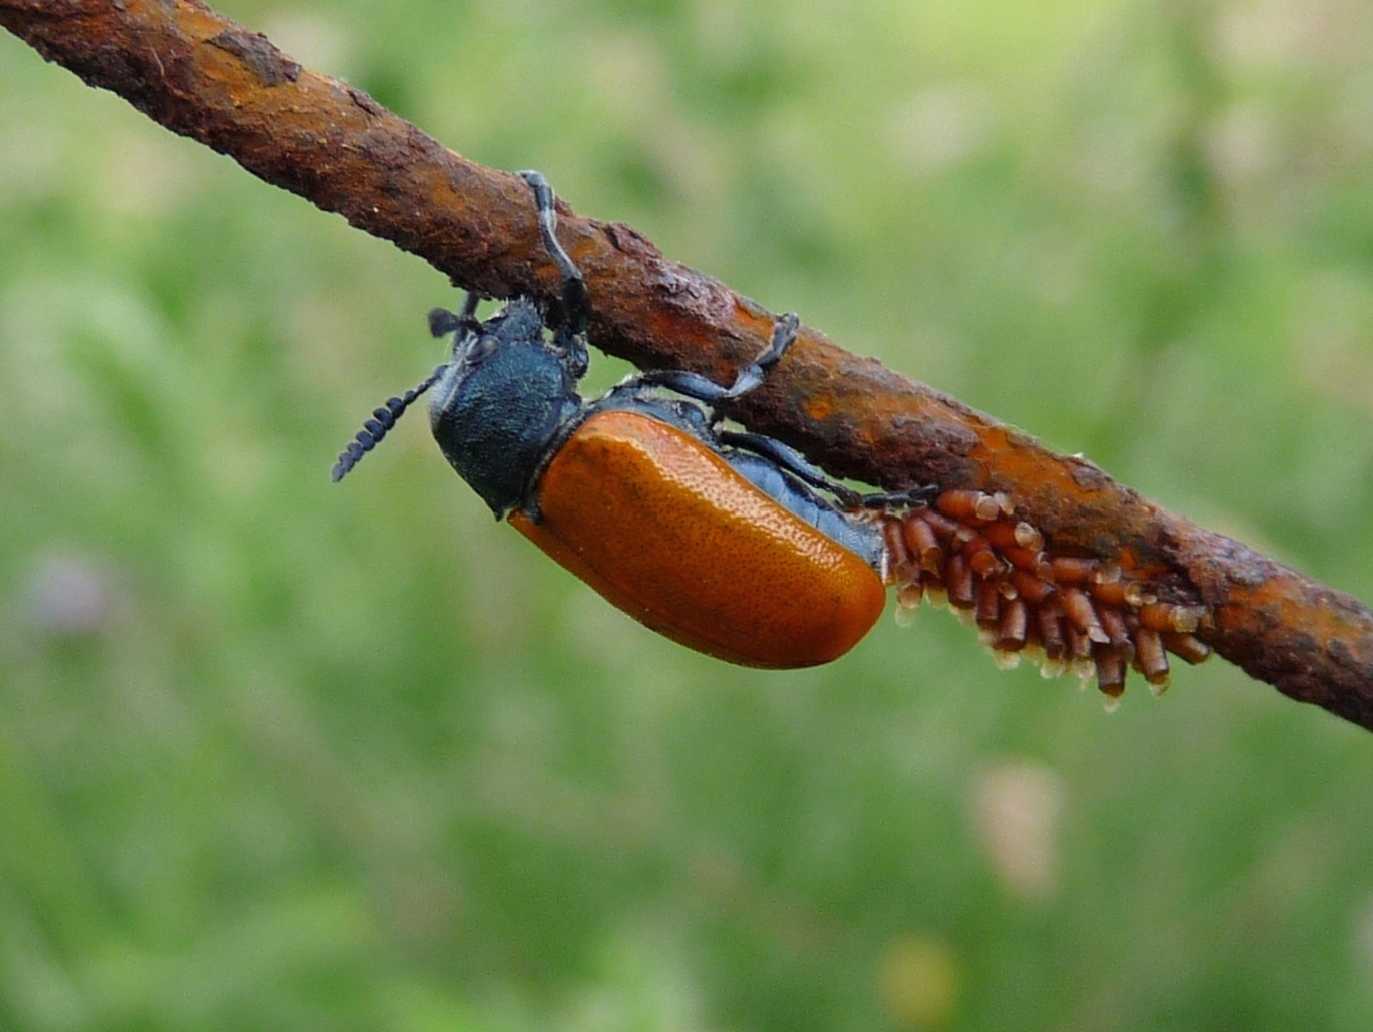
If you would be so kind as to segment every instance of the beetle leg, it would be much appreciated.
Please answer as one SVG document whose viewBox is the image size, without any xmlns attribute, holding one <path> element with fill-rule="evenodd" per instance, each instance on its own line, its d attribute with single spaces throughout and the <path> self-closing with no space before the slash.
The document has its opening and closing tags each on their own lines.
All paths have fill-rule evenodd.
<svg viewBox="0 0 1373 1032">
<path fill-rule="evenodd" d="M 584 335 L 589 313 L 588 294 L 580 271 L 557 239 L 555 231 L 557 222 L 554 191 L 543 175 L 536 170 L 526 170 L 519 173 L 535 195 L 541 237 L 546 249 L 559 269 L 562 277 L 561 303 L 563 322 L 555 334 L 554 345 L 565 354 L 571 374 L 578 380 L 586 371 L 589 361 Z"/>
<path fill-rule="evenodd" d="M 731 431 L 716 431 L 716 437 L 720 443 L 749 451 L 771 460 L 806 483 L 834 494 L 846 508 L 859 508 L 862 503 L 862 496 L 856 491 L 833 480 L 796 450 L 776 439 L 755 433 Z"/>
<path fill-rule="evenodd" d="M 543 175 L 536 170 L 526 170 L 519 173 L 535 194 L 540 232 L 544 245 L 562 274 L 562 300 L 566 319 L 579 332 L 585 328 L 587 313 L 587 295 L 585 285 L 580 272 L 556 237 L 556 215 L 554 191 Z"/>
<path fill-rule="evenodd" d="M 773 438 L 749 432 L 717 431 L 716 436 L 721 443 L 753 452 L 771 460 L 806 483 L 832 493 L 844 508 L 852 509 L 925 504 L 940 492 L 936 485 L 926 485 L 902 491 L 861 493 L 832 479 L 795 449 Z"/>
<path fill-rule="evenodd" d="M 779 361 L 796 340 L 799 324 L 799 318 L 795 312 L 783 314 L 775 323 L 772 336 L 769 346 L 755 361 L 753 365 L 758 371 L 759 379 Z"/>
<path fill-rule="evenodd" d="M 562 353 L 570 375 L 575 380 L 580 380 L 585 374 L 589 366 L 589 356 L 584 335 L 573 332 L 565 326 L 557 331 L 554 338 L 554 346 Z"/>
<path fill-rule="evenodd" d="M 664 387 L 707 403 L 736 399 L 753 390 L 763 382 L 766 372 L 777 363 L 796 339 L 799 320 L 795 313 L 788 313 L 777 320 L 769 346 L 756 360 L 740 369 L 733 384 L 726 388 L 697 373 L 677 370 L 651 370 L 630 378 L 621 386 L 626 388 L 647 387 Z"/>
<path fill-rule="evenodd" d="M 475 314 L 481 299 L 479 295 L 473 291 L 467 291 L 465 296 L 464 303 L 460 316 L 460 320 L 464 323 L 476 323 Z"/>
<path fill-rule="evenodd" d="M 864 493 L 859 496 L 859 505 L 864 508 L 881 509 L 891 506 L 925 506 L 942 492 L 939 486 L 934 484 L 927 484 L 901 491 Z"/>
</svg>

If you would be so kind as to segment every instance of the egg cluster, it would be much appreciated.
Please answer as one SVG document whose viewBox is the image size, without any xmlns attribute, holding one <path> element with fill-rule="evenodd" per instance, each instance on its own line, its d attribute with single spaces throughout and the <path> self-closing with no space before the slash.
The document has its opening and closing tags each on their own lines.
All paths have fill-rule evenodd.
<svg viewBox="0 0 1373 1032">
<path fill-rule="evenodd" d="M 1117 564 L 1086 557 L 1056 554 L 1036 527 L 1017 518 L 1009 495 L 968 490 L 947 490 L 927 506 L 879 516 L 886 548 L 885 580 L 897 586 L 897 622 L 906 623 L 923 600 L 944 604 L 976 626 L 1000 665 L 1012 668 L 1023 657 L 1039 663 L 1046 678 L 1070 671 L 1086 681 L 1093 679 L 1111 709 L 1120 701 L 1130 668 L 1141 673 L 1156 695 L 1164 692 L 1170 679 L 1169 652 L 1190 663 L 1203 662 L 1212 650 L 1194 634 L 1208 617 L 1207 609 L 1161 601 L 1147 580 Z"/>
</svg>

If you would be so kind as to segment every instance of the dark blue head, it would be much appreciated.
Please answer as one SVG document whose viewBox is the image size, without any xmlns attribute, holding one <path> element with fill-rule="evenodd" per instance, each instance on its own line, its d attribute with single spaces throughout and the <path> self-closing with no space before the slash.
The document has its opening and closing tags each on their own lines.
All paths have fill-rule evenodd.
<svg viewBox="0 0 1373 1032">
<path fill-rule="evenodd" d="M 334 467 L 333 478 L 338 481 L 383 437 L 406 407 L 423 392 L 431 389 L 430 420 L 432 433 L 450 464 L 488 504 L 498 519 L 524 500 L 530 483 L 561 426 L 575 415 L 582 403 L 574 388 L 579 372 L 575 359 L 545 340 L 543 315 L 532 301 L 519 297 L 485 323 L 473 317 L 475 305 L 470 299 L 461 316 L 440 309 L 430 313 L 430 327 L 437 337 L 453 332 L 451 358 L 420 385 L 376 410 Z"/>
<path fill-rule="evenodd" d="M 574 380 L 562 356 L 544 340 L 542 315 L 531 301 L 516 298 L 503 312 L 474 328 L 459 327 L 455 333 L 452 358 L 433 387 L 430 404 L 430 428 L 449 463 L 489 505 L 498 519 L 523 500 L 531 479 L 561 425 L 581 407 Z"/>
</svg>

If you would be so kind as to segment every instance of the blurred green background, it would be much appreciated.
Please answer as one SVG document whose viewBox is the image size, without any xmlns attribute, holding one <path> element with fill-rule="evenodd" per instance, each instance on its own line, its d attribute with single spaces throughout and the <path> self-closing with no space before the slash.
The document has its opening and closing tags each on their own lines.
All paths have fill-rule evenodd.
<svg viewBox="0 0 1373 1032">
<path fill-rule="evenodd" d="M 422 313 L 454 296 L 431 268 L 264 184 L 0 35 L 0 909 L 0 1029 L 413 1029 L 418 1030 L 1371 1029 L 1373 1021 L 1373 738 L 1217 663 L 1181 671 L 1163 703 L 1135 686 L 1113 717 L 1072 681 L 997 671 L 963 626 L 928 609 L 905 631 L 888 619 L 844 661 L 798 674 L 739 670 L 684 651 L 621 617 L 486 513 L 413 418 L 343 487 L 328 484 L 332 459 L 372 406 L 434 365 Z M 349 79 L 470 158 L 503 168 L 541 167 L 580 212 L 629 221 L 677 257 L 865 352 L 1099 463 L 1156 499 L 1368 600 L 1373 595 L 1373 15 L 1364 1 L 826 3 L 234 0 L 221 7 L 311 66 Z M 609 384 L 625 367 L 598 358 L 592 385 Z"/>
</svg>

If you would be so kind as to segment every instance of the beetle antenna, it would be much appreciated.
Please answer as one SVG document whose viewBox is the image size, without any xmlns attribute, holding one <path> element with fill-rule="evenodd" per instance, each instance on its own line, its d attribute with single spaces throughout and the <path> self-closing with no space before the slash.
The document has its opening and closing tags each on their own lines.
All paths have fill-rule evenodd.
<svg viewBox="0 0 1373 1032">
<path fill-rule="evenodd" d="M 338 482 L 360 461 L 363 456 L 381 441 L 408 407 L 437 381 L 447 367 L 446 363 L 439 366 L 419 384 L 405 392 L 402 396 L 389 398 L 382 407 L 375 408 L 372 415 L 340 454 L 331 472 L 331 481 Z"/>
</svg>

